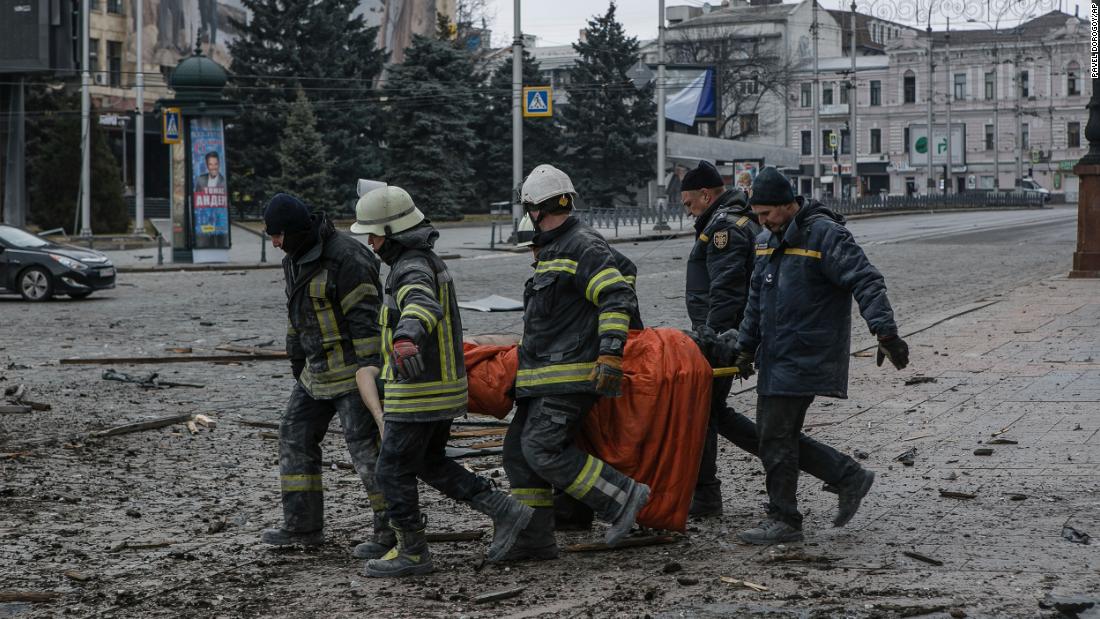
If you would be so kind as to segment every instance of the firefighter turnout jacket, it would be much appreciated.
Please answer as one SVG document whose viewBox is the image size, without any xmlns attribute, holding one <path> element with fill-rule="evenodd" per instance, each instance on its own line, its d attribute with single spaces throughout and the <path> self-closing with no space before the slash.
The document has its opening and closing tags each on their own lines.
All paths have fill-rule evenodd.
<svg viewBox="0 0 1100 619">
<path fill-rule="evenodd" d="M 286 349 L 290 359 L 305 359 L 305 366 L 299 378 L 300 385 L 315 399 L 333 399 L 356 390 L 355 373 L 360 367 L 381 365 L 378 314 L 380 299 L 379 261 L 366 246 L 345 233 L 336 231 L 324 215 L 314 215 L 314 226 L 317 236 L 315 244 L 300 257 L 285 256 L 282 262 L 286 283 L 288 322 Z"/>
</svg>

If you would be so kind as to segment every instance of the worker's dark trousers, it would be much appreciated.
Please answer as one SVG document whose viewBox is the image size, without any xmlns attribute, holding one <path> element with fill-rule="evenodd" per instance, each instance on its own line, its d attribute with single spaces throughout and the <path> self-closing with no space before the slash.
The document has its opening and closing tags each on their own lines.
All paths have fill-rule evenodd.
<svg viewBox="0 0 1100 619">
<path fill-rule="evenodd" d="M 279 427 L 280 479 L 284 517 L 284 531 L 303 533 L 321 530 L 323 526 L 322 454 L 321 445 L 333 416 L 339 416 L 352 462 L 366 489 L 372 509 L 379 511 L 383 508 L 382 495 L 375 481 L 375 468 L 379 450 L 379 437 L 377 428 L 372 416 L 363 404 L 357 390 L 329 400 L 315 399 L 300 385 L 296 383 Z"/>
<path fill-rule="evenodd" d="M 717 378 L 713 382 L 710 406 L 710 416 L 702 451 L 700 467 L 695 492 L 701 496 L 712 496 L 719 497 L 721 483 L 717 476 L 717 442 L 718 430 L 721 419 L 727 409 L 726 402 L 732 387 L 733 378 Z M 738 445 L 745 441 L 734 435 L 722 435 Z M 756 443 L 755 432 L 750 441 Z"/>
<path fill-rule="evenodd" d="M 799 397 L 764 396 L 758 396 L 756 429 L 759 434 L 759 455 L 763 463 L 766 475 L 766 486 L 769 497 L 768 517 L 785 522 L 796 528 L 801 528 L 802 516 L 798 511 L 796 494 L 799 470 L 803 470 L 831 485 L 841 485 L 851 476 L 863 470 L 855 460 L 833 448 L 816 441 L 801 434 L 807 409 L 814 400 L 813 396 Z M 728 415 L 726 421 L 733 427 L 733 422 Z"/>
<path fill-rule="evenodd" d="M 446 455 L 446 445 L 450 435 L 452 419 L 425 422 L 393 421 L 387 419 L 377 471 L 378 480 L 386 501 L 386 513 L 389 520 L 403 530 L 419 528 L 421 521 L 417 479 L 422 480 L 451 499 L 467 502 L 480 493 L 492 490 L 491 482 L 467 470 Z"/>
<path fill-rule="evenodd" d="M 596 401 L 596 396 L 587 394 L 566 394 L 531 398 L 521 401 L 505 437 L 503 463 L 511 485 L 512 495 L 520 502 L 533 507 L 553 507 L 552 488 L 556 486 L 594 510 L 601 519 L 612 523 L 618 517 L 635 482 L 599 459 L 578 449 L 573 439 L 584 418 Z"/>
</svg>

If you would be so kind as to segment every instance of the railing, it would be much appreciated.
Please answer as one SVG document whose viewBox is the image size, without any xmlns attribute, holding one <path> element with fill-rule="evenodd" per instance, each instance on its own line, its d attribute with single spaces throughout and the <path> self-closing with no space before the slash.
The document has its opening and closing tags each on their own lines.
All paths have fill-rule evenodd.
<svg viewBox="0 0 1100 619">
<path fill-rule="evenodd" d="M 679 229 L 683 230 L 684 220 L 684 212 L 682 208 L 673 209 L 668 207 L 652 206 L 638 206 L 640 207 L 592 208 L 576 211 L 576 215 L 585 223 L 593 228 L 614 230 L 614 235 L 618 236 L 620 228 L 636 227 L 638 234 L 642 233 L 645 226 L 649 225 L 656 226 L 661 223 L 671 226 L 674 222 L 678 222 Z"/>
<path fill-rule="evenodd" d="M 928 211 L 948 209 L 1024 208 L 1040 208 L 1044 206 L 1043 197 L 1036 193 L 1014 192 L 969 192 L 958 194 L 943 194 L 908 196 L 885 195 L 881 196 L 869 196 L 856 199 L 839 199 L 826 197 L 821 200 L 823 205 L 840 214 L 855 214 L 900 211 Z"/>
</svg>

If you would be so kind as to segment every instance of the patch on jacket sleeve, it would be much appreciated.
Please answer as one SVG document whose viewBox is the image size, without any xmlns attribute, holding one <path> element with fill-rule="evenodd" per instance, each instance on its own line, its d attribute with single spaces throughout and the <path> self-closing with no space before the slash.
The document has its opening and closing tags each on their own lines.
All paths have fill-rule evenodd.
<svg viewBox="0 0 1100 619">
<path fill-rule="evenodd" d="M 727 247 L 729 240 L 729 234 L 728 230 L 714 231 L 713 238 L 714 246 L 718 249 L 723 249 Z"/>
<path fill-rule="evenodd" d="M 741 218 L 737 220 L 735 225 L 738 227 L 743 227 L 748 223 L 749 219 L 747 216 L 742 216 Z"/>
</svg>

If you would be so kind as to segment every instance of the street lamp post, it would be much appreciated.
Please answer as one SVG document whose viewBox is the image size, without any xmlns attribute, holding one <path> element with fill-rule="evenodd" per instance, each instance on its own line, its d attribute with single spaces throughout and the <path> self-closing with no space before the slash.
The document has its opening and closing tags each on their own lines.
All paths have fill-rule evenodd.
<svg viewBox="0 0 1100 619">
<path fill-rule="evenodd" d="M 1093 76 L 1091 97 L 1087 107 L 1089 115 L 1085 130 L 1085 136 L 1089 143 L 1089 150 L 1073 169 L 1074 173 L 1080 178 L 1080 187 L 1078 197 L 1078 230 L 1076 250 L 1073 257 L 1073 269 L 1068 276 L 1078 278 L 1093 278 L 1100 277 L 1100 78 Z M 1098 0 L 1092 0 L 1092 10 L 1097 10 Z"/>
</svg>

